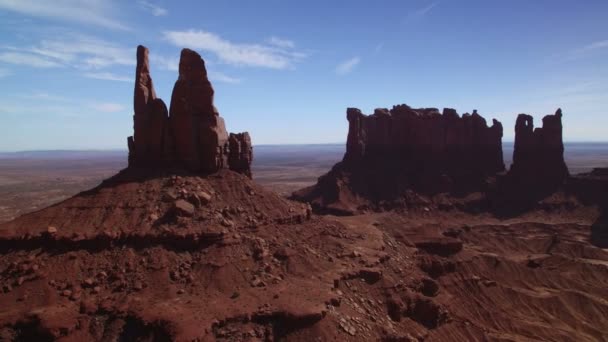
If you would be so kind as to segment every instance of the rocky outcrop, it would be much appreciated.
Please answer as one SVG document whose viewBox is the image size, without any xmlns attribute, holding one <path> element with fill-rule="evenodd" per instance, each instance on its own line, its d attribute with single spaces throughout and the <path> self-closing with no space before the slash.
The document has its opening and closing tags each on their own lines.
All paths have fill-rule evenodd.
<svg viewBox="0 0 608 342">
<path fill-rule="evenodd" d="M 533 117 L 526 114 L 519 114 L 516 121 L 515 130 L 515 138 L 513 162 L 508 174 L 511 183 L 520 187 L 546 189 L 551 190 L 560 185 L 568 178 L 569 174 L 564 158 L 564 147 L 562 137 L 562 112 L 560 108 L 552 115 L 546 115 L 543 119 L 542 127 L 534 128 Z"/>
<path fill-rule="evenodd" d="M 250 136 L 247 132 L 242 133 L 231 133 L 228 140 L 229 148 L 228 163 L 231 170 L 248 175 L 251 178 L 250 166 L 253 158 L 253 154 Z"/>
<path fill-rule="evenodd" d="M 452 192 L 465 193 L 486 187 L 486 178 L 504 170 L 502 143 L 503 128 L 500 122 L 493 120 L 492 126 L 488 127 L 486 120 L 475 111 L 459 116 L 455 109 L 445 108 L 441 114 L 436 108 L 414 109 L 406 105 L 398 105 L 390 109 L 376 109 L 372 115 L 365 115 L 355 108 L 347 108 L 349 127 L 345 157 L 329 173 L 321 177 L 315 186 L 295 192 L 293 198 L 313 203 L 314 208 L 324 208 L 335 213 L 350 212 L 361 203 L 361 198 L 375 202 L 400 199 L 410 189 L 424 193 Z"/>
<path fill-rule="evenodd" d="M 142 46 L 138 46 L 137 51 L 137 59 L 136 74 L 134 94 L 134 135 L 133 140 L 129 143 L 130 149 L 134 149 L 130 161 L 138 165 L 147 166 L 157 164 L 161 162 L 164 156 L 163 142 L 165 138 L 168 118 L 168 114 L 166 106 L 162 100 L 156 97 L 156 95 L 150 73 L 148 58 L 148 49 Z"/>
<path fill-rule="evenodd" d="M 251 176 L 252 146 L 248 132 L 228 135 L 224 121 L 214 105 L 214 90 L 208 78 L 204 61 L 198 53 L 189 49 L 183 49 L 180 56 L 179 75 L 174 87 L 169 112 L 163 101 L 156 97 L 152 80 L 150 75 L 147 48 L 139 45 L 137 52 L 136 78 L 134 96 L 134 136 L 128 138 L 129 154 L 129 167 L 181 166 L 196 172 L 209 173 L 215 172 L 222 168 L 227 168 Z"/>
<path fill-rule="evenodd" d="M 354 164 L 371 162 L 391 165 L 413 175 L 425 173 L 452 176 L 458 176 L 466 174 L 484 175 L 493 174 L 504 169 L 501 141 L 503 133 L 502 124 L 493 119 L 493 125 L 488 127 L 485 119 L 475 111 L 471 114 L 464 114 L 461 118 L 454 109 L 445 108 L 442 115 L 434 108 L 428 108 L 415 110 L 406 105 L 393 106 L 390 111 L 386 109 L 376 109 L 373 115 L 366 116 L 355 108 L 348 108 L 347 113 L 349 129 L 345 162 Z"/>
</svg>

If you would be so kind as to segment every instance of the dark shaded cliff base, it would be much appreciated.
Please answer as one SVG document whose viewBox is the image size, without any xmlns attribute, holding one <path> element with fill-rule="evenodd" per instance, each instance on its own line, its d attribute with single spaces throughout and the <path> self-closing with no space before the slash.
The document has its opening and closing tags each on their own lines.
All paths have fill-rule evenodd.
<svg viewBox="0 0 608 342">
<path fill-rule="evenodd" d="M 174 170 L 159 170 L 151 174 L 132 169 L 123 172 L 97 187 L 51 207 L 0 225 L 0 340 L 128 341 L 206 340 L 229 341 L 347 341 L 562 340 L 593 341 L 608 340 L 608 252 L 597 247 L 598 222 L 605 222 L 592 191 L 585 200 L 563 192 L 546 198 L 535 209 L 505 221 L 486 213 L 470 214 L 458 208 L 427 203 L 400 210 L 343 217 L 311 215 L 306 205 L 284 199 L 252 182 L 247 176 L 226 170 L 204 177 Z M 598 170 L 587 177 L 586 184 L 597 189 L 597 181 L 605 179 Z"/>
</svg>

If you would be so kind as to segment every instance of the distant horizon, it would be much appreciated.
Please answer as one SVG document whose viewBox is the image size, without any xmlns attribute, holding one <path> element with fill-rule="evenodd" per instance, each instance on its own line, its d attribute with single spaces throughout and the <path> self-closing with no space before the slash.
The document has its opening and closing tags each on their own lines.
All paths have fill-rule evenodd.
<svg viewBox="0 0 608 342">
<path fill-rule="evenodd" d="M 68 148 L 62 149 L 42 149 L 20 150 L 0 150 L 0 154 L 36 153 L 53 152 L 59 153 L 60 152 L 128 152 L 128 148 L 101 148 L 81 149 L 73 148 L 75 149 Z M 295 143 L 273 144 L 253 144 L 253 147 L 270 147 L 293 146 L 345 146 L 347 142 L 330 142 L 328 143 Z M 608 140 L 594 141 L 573 140 L 569 141 L 564 140 L 564 144 L 608 144 Z M 502 143 L 513 144 L 514 140 L 506 140 Z"/>
</svg>

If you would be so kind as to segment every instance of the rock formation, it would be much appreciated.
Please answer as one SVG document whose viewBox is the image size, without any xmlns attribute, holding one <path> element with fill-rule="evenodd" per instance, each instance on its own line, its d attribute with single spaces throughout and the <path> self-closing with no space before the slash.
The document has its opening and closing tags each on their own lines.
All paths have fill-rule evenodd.
<svg viewBox="0 0 608 342">
<path fill-rule="evenodd" d="M 214 105 L 214 90 L 208 79 L 204 61 L 198 53 L 189 49 L 183 49 L 180 56 L 179 75 L 174 87 L 169 112 L 163 101 L 156 97 L 149 69 L 148 56 L 148 49 L 138 45 L 135 89 L 134 94 L 134 136 L 128 139 L 130 167 L 180 166 L 196 172 L 209 173 L 215 172 L 222 168 L 227 168 L 251 176 L 250 167 L 252 159 L 252 148 L 248 132 L 228 135 L 223 121 Z"/>
<path fill-rule="evenodd" d="M 492 127 L 488 127 L 485 119 L 474 111 L 472 115 L 465 114 L 460 118 L 454 109 L 445 108 L 442 115 L 434 108 L 428 108 L 415 110 L 406 105 L 393 106 L 390 111 L 386 109 L 376 109 L 373 115 L 366 116 L 354 107 L 347 110 L 347 118 L 349 122 L 349 131 L 347 141 L 347 149 L 344 161 L 348 163 L 372 163 L 390 164 L 412 175 L 426 173 L 454 176 L 469 174 L 489 175 L 504 170 L 501 142 L 503 131 L 501 123 L 494 119 Z"/>
<path fill-rule="evenodd" d="M 560 108 L 552 115 L 546 115 L 543 119 L 543 126 L 535 129 L 532 116 L 525 114 L 519 114 L 516 121 L 515 130 L 515 138 L 513 162 L 508 175 L 512 182 L 519 186 L 552 189 L 562 184 L 569 174 L 563 155 L 564 151 L 562 136 L 562 112 Z"/>
<path fill-rule="evenodd" d="M 406 105 L 398 105 L 390 109 L 376 109 L 373 115 L 365 115 L 355 108 L 347 108 L 349 127 L 345 157 L 329 173 L 321 177 L 317 185 L 294 193 L 294 198 L 312 202 L 316 208 L 333 206 L 334 211 L 352 211 L 353 203 L 361 197 L 375 201 L 398 199 L 409 189 L 425 193 L 450 192 L 469 192 L 484 187 L 486 178 L 504 170 L 501 139 L 503 134 L 502 124 L 495 119 L 489 128 L 485 119 L 475 111 L 460 117 L 454 109 L 445 108 L 442 115 L 436 108 L 413 109 Z"/>
</svg>

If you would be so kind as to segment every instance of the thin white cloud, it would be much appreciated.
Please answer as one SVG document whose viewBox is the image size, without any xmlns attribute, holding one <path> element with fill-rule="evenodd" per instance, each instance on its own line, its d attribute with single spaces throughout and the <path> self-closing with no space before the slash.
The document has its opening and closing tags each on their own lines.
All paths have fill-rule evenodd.
<svg viewBox="0 0 608 342">
<path fill-rule="evenodd" d="M 69 66 L 84 69 L 99 69 L 115 65 L 132 66 L 136 64 L 134 49 L 125 48 L 104 40 L 84 35 L 71 33 L 62 38 L 44 39 L 34 46 L 24 47 L 3 47 L 3 49 L 9 51 L 0 55 L 3 61 L 14 64 L 22 64 L 37 67 L 52 67 Z"/>
<path fill-rule="evenodd" d="M 267 40 L 268 44 L 283 48 L 295 48 L 295 43 L 292 41 L 287 39 L 283 39 L 275 36 L 273 36 L 268 39 Z"/>
<path fill-rule="evenodd" d="M 384 43 L 382 42 L 378 44 L 377 44 L 374 49 L 374 55 L 376 55 L 383 49 L 384 45 Z"/>
<path fill-rule="evenodd" d="M 94 103 L 89 106 L 91 107 L 97 111 L 101 112 L 110 113 L 114 113 L 118 112 L 125 111 L 126 107 L 123 105 L 116 103 L 109 102 L 106 102 L 102 103 Z"/>
<path fill-rule="evenodd" d="M 122 76 L 107 72 L 90 72 L 88 73 L 84 73 L 83 76 L 89 78 L 97 79 L 102 80 L 117 81 L 126 82 L 130 82 L 134 81 L 134 78 L 126 77 L 127 76 Z"/>
<path fill-rule="evenodd" d="M 563 49 L 558 52 L 553 54 L 548 57 L 546 61 L 550 63 L 562 63 L 569 62 L 598 55 L 603 52 L 608 50 L 608 40 L 601 40 L 593 42 L 586 45 L 570 49 Z"/>
<path fill-rule="evenodd" d="M 220 72 L 209 71 L 209 78 L 213 81 L 222 82 L 224 83 L 237 84 L 241 83 L 241 79 L 232 77 L 227 75 Z"/>
<path fill-rule="evenodd" d="M 591 51 L 608 47 L 608 40 L 604 40 L 595 42 L 592 43 L 587 45 L 580 49 L 580 50 L 585 51 Z"/>
<path fill-rule="evenodd" d="M 179 57 L 172 57 L 168 58 L 163 56 L 152 53 L 150 53 L 149 57 L 150 59 L 151 67 L 154 68 L 158 66 L 160 69 L 172 71 L 179 71 Z"/>
<path fill-rule="evenodd" d="M 213 33 L 200 30 L 189 30 L 187 31 L 167 31 L 163 32 L 164 39 L 179 47 L 187 47 L 213 53 L 221 62 L 233 65 L 242 66 L 261 67 L 275 69 L 287 69 L 292 68 L 297 61 L 308 56 L 304 53 L 288 48 L 282 48 L 269 45 L 242 43 L 233 43 Z"/>
<path fill-rule="evenodd" d="M 17 97 L 30 100 L 42 101 L 55 102 L 73 102 L 73 101 L 65 97 L 47 93 L 45 92 L 37 92 L 39 93 L 25 94 L 21 94 L 17 96 Z"/>
<path fill-rule="evenodd" d="M 129 30 L 128 26 L 113 18 L 112 18 L 114 10 L 112 2 L 107 0 L 55 0 L 51 1 L 43 0 L 0 0 L 0 9 L 16 12 L 25 15 L 50 19 L 74 22 L 99 26 L 110 29 L 123 30 Z"/>
<path fill-rule="evenodd" d="M 140 7 L 141 8 L 149 12 L 154 16 L 164 16 L 168 14 L 168 10 L 156 4 L 143 0 L 138 0 L 137 2 Z"/>
<path fill-rule="evenodd" d="M 575 59 L 585 57 L 597 52 L 597 51 L 608 48 L 608 40 L 603 40 L 599 41 L 596 41 L 579 48 L 573 50 L 570 54 L 568 59 Z"/>
<path fill-rule="evenodd" d="M 5 52 L 0 54 L 0 61 L 12 64 L 29 66 L 37 68 L 46 68 L 59 67 L 62 65 L 58 63 L 37 55 L 20 52 Z"/>
<path fill-rule="evenodd" d="M 12 74 L 8 69 L 0 69 L 0 78 L 3 78 L 8 76 Z"/>
<path fill-rule="evenodd" d="M 360 63 L 361 59 L 358 57 L 353 57 L 341 63 L 336 67 L 335 72 L 339 75 L 344 75 L 349 73 L 352 72 L 355 67 Z"/>
<path fill-rule="evenodd" d="M 408 21 L 420 19 L 424 17 L 429 13 L 436 7 L 438 3 L 434 2 L 428 5 L 410 12 L 407 14 L 406 21 Z"/>
</svg>

